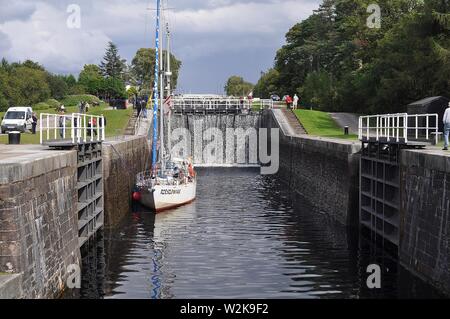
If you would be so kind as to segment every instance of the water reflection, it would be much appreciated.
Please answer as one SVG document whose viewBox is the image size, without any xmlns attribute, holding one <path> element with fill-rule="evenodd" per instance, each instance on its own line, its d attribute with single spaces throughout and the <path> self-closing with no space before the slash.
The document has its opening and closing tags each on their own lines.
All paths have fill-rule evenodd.
<svg viewBox="0 0 450 319">
<path fill-rule="evenodd" d="M 80 293 L 81 298 L 141 298 L 145 299 L 192 298 L 393 298 L 436 297 L 435 291 L 397 265 L 396 260 L 382 250 L 369 244 L 310 207 L 306 201 L 293 194 L 277 179 L 259 176 L 258 170 L 228 169 L 205 169 L 200 171 L 198 190 L 198 200 L 192 204 L 166 213 L 155 215 L 144 212 L 139 208 L 127 218 L 117 230 L 106 232 L 91 248 L 92 253 L 85 254 L 83 288 Z M 371 263 L 379 263 L 383 268 L 382 289 L 369 291 L 366 284 L 367 275 L 366 268 Z"/>
</svg>

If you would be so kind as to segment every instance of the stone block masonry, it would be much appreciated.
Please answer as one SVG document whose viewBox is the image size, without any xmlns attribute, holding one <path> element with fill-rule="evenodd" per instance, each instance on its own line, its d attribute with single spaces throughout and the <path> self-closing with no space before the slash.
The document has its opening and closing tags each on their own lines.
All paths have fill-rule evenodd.
<svg viewBox="0 0 450 319">
<path fill-rule="evenodd" d="M 39 146 L 1 146 L 0 165 L 0 272 L 15 273 L 21 273 L 22 298 L 52 298 L 58 296 L 64 289 L 68 276 L 67 267 L 72 264 L 80 265 L 80 254 L 78 245 L 77 194 L 76 186 L 77 180 L 77 156 L 76 151 L 50 151 Z"/>
<path fill-rule="evenodd" d="M 424 150 L 402 150 L 400 157 L 400 212 L 398 258 L 403 267 L 450 296 L 450 155 L 437 148 L 430 147 Z M 359 222 L 358 214 L 359 198 L 359 171 L 361 146 L 359 142 L 354 142 L 326 139 L 299 134 L 290 125 L 281 112 L 274 110 L 265 113 L 263 117 L 263 127 L 281 129 L 280 138 L 280 176 L 292 190 L 308 200 L 313 206 L 325 215 L 345 225 L 357 226 Z"/>
<path fill-rule="evenodd" d="M 401 219 L 400 223 L 401 227 L 400 236 L 399 257 L 402 264 L 420 277 L 437 287 L 450 296 L 450 156 L 444 154 L 439 150 L 424 150 L 420 151 L 406 150 L 401 153 Z"/>
<path fill-rule="evenodd" d="M 136 181 L 136 175 L 140 172 L 150 168 L 151 161 L 150 157 L 148 141 L 146 137 L 142 136 L 129 136 L 118 139 L 112 139 L 103 143 L 103 161 L 104 183 L 105 213 L 105 227 L 113 228 L 118 225 L 124 216 L 130 213 L 131 209 L 131 193 Z"/>
<path fill-rule="evenodd" d="M 290 188 L 306 199 L 319 211 L 342 224 L 348 226 L 358 226 L 359 188 L 359 163 L 361 146 L 359 142 L 314 137 L 298 133 L 291 126 L 288 121 L 280 110 L 272 110 L 266 112 L 263 117 L 263 127 L 272 128 L 280 128 L 280 166 L 279 175 L 288 184 Z"/>
<path fill-rule="evenodd" d="M 79 246 L 78 195 L 78 161 L 77 151 L 56 151 L 43 146 L 21 145 L 0 145 L 0 273 L 19 274 L 12 283 L 8 282 L 0 286 L 0 296 L 19 298 L 56 298 L 64 292 L 69 275 L 68 266 L 73 264 L 81 266 L 81 259 Z M 114 227 L 127 214 L 131 211 L 131 193 L 137 173 L 146 169 L 149 157 L 149 149 L 146 137 L 125 137 L 105 142 L 103 146 L 103 165 L 106 221 L 105 226 Z M 11 287 L 18 285 L 21 287 L 19 294 L 12 296 Z"/>
</svg>

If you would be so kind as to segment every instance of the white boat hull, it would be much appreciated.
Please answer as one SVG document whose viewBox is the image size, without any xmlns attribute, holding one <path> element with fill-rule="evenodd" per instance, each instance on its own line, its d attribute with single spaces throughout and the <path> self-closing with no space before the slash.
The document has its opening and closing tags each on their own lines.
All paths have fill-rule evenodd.
<svg viewBox="0 0 450 319">
<path fill-rule="evenodd" d="M 140 191 L 141 195 L 141 199 L 140 200 L 141 204 L 151 209 L 156 212 L 160 212 L 166 210 L 178 207 L 189 203 L 195 200 L 196 196 L 196 181 L 185 184 L 177 185 L 157 185 L 152 189 L 145 189 Z"/>
</svg>

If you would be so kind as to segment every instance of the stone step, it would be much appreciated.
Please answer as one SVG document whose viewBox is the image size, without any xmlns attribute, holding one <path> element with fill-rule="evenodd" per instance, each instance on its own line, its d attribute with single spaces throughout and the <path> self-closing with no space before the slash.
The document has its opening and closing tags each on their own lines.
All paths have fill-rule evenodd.
<svg viewBox="0 0 450 319">
<path fill-rule="evenodd" d="M 283 114 L 285 117 L 288 123 L 296 134 L 307 134 L 307 133 L 303 126 L 300 122 L 297 117 L 292 110 L 284 109 L 282 109 Z"/>
<path fill-rule="evenodd" d="M 124 135 L 135 135 L 135 126 L 137 122 L 138 117 L 137 114 L 137 110 L 135 110 L 129 120 L 127 126 L 125 130 Z"/>
</svg>

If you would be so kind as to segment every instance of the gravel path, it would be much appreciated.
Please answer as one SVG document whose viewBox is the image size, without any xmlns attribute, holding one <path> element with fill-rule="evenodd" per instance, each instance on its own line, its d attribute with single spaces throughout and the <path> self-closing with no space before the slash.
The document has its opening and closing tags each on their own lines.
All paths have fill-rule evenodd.
<svg viewBox="0 0 450 319">
<path fill-rule="evenodd" d="M 350 134 L 358 134 L 359 119 L 359 115 L 351 113 L 330 113 L 331 117 L 335 120 L 337 124 L 343 128 L 346 126 L 349 126 L 349 130 Z"/>
</svg>

